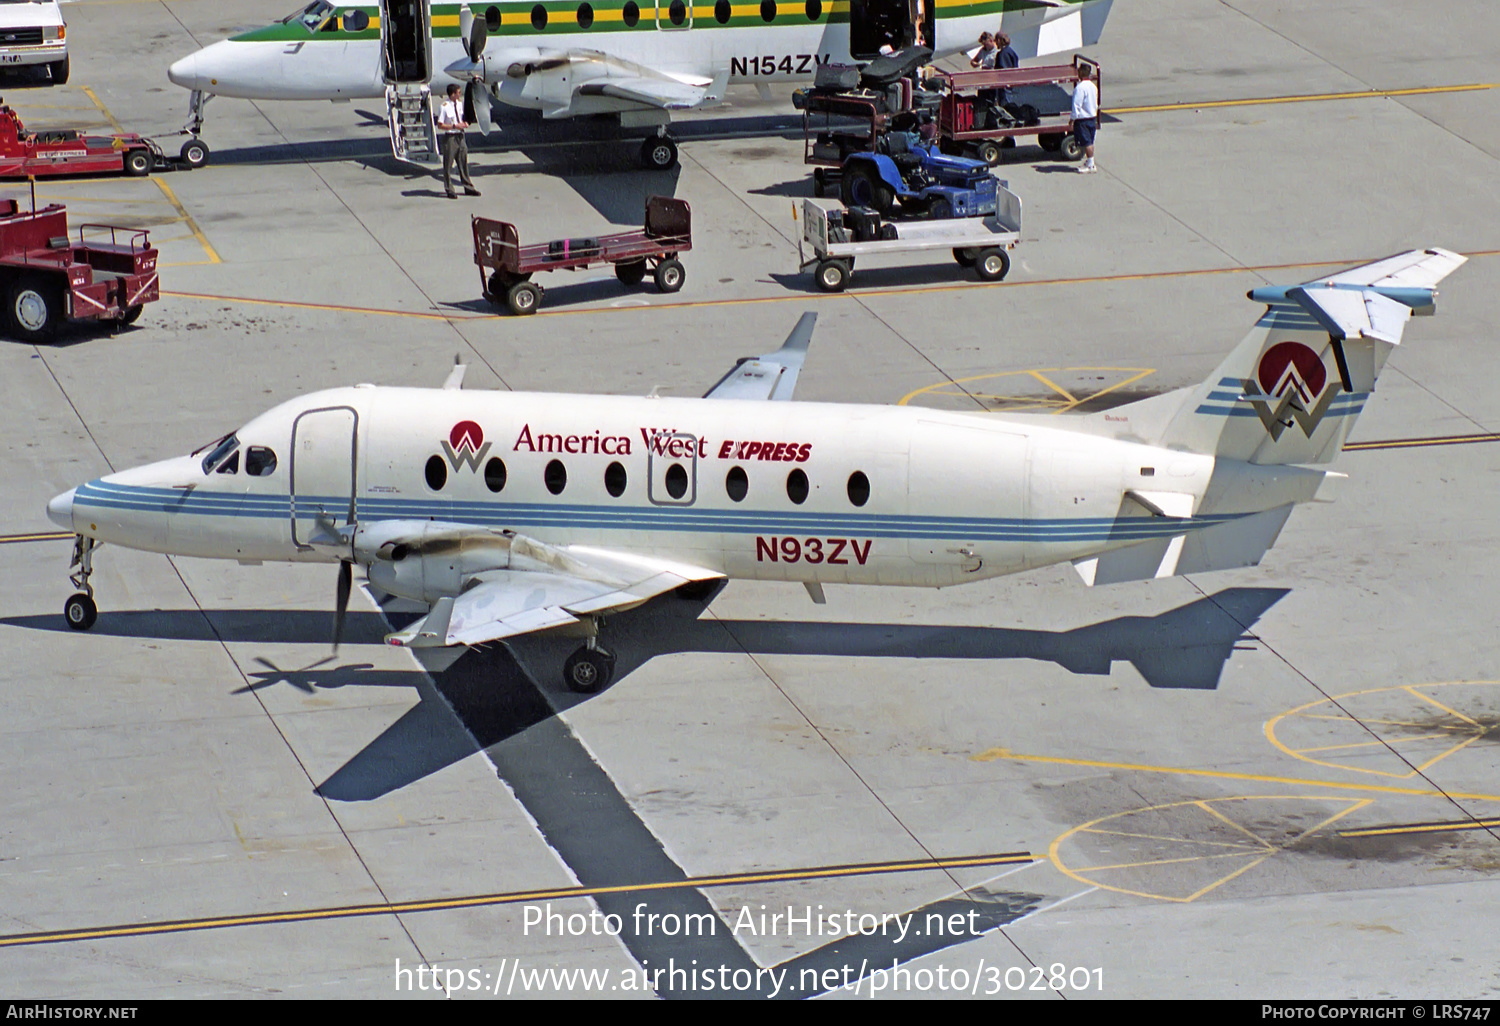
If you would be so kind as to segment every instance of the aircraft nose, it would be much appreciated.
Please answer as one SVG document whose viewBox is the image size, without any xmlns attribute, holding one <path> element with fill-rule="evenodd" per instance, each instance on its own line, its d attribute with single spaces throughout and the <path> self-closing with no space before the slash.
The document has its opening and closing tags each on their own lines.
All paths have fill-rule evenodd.
<svg viewBox="0 0 1500 1026">
<path fill-rule="evenodd" d="M 73 502 L 76 489 L 70 489 L 50 500 L 47 506 L 48 517 L 57 525 L 70 531 L 73 530 Z"/>
<path fill-rule="evenodd" d="M 200 87 L 200 78 L 198 70 L 198 55 L 195 53 L 179 60 L 170 65 L 168 72 L 169 79 L 172 83 L 181 87 L 192 89 Z"/>
</svg>

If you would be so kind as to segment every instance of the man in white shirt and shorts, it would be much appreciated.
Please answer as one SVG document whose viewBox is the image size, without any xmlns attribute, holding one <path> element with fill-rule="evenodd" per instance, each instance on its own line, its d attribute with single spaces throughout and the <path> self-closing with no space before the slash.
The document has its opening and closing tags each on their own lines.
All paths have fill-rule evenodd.
<svg viewBox="0 0 1500 1026">
<path fill-rule="evenodd" d="M 1080 173 L 1096 173 L 1097 168 L 1094 162 L 1094 142 L 1098 127 L 1098 90 L 1092 79 L 1092 68 L 1084 63 L 1079 70 L 1080 78 L 1073 92 L 1072 107 L 1073 132 L 1076 141 L 1084 148 L 1085 162 L 1076 170 Z"/>
<path fill-rule="evenodd" d="M 442 154 L 445 189 L 448 198 L 457 198 L 452 181 L 452 171 L 456 162 L 466 195 L 479 196 L 480 192 L 474 186 L 469 173 L 467 148 L 464 133 L 467 123 L 464 119 L 464 102 L 461 87 L 451 82 L 447 88 L 447 99 L 441 106 L 436 125 Z"/>
</svg>

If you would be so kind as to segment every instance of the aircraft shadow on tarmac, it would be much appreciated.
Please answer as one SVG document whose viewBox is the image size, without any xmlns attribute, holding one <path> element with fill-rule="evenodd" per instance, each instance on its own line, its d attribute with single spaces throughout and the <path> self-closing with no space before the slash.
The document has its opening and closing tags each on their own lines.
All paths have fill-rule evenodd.
<svg viewBox="0 0 1500 1026">
<path fill-rule="evenodd" d="M 1259 618 L 1289 592 L 1274 588 L 1230 588 L 1155 616 L 1126 616 L 1065 631 L 912 624 L 700 619 L 705 605 L 671 596 L 609 619 L 604 637 L 617 659 L 615 684 L 658 655 L 692 652 L 873 658 L 1022 659 L 1052 662 L 1076 674 L 1108 675 L 1116 661 L 1130 662 L 1152 688 L 1216 689 L 1224 665 Z M 306 668 L 283 670 L 260 658 L 267 670 L 248 673 L 254 690 L 284 683 L 305 692 L 351 686 L 413 688 L 421 700 L 318 787 L 323 796 L 346 801 L 374 799 L 519 734 L 589 698 L 562 689 L 560 664 L 578 641 L 542 635 L 469 651 L 442 672 L 375 670 L 367 664 L 330 665 L 328 659 Z M 332 636 L 332 613 L 273 610 L 101 612 L 92 633 L 112 636 L 248 644 L 323 644 Z M 346 644 L 377 644 L 388 627 L 377 613 L 349 613 L 345 631 Z M 0 618 L 1 625 L 60 632 L 69 630 L 61 614 Z"/>
</svg>

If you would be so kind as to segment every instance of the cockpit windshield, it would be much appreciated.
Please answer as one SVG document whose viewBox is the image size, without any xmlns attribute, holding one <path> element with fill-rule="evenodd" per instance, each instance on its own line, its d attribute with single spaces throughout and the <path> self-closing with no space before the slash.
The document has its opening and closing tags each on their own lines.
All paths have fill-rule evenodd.
<svg viewBox="0 0 1500 1026">
<path fill-rule="evenodd" d="M 215 442 L 194 451 L 191 455 L 196 455 L 208 448 L 208 454 L 203 458 L 202 465 L 204 475 L 211 473 L 216 466 L 238 448 L 239 441 L 235 433 L 231 432 Z"/>
<path fill-rule="evenodd" d="M 333 5 L 324 0 L 318 0 L 281 19 L 278 23 L 285 24 L 299 22 L 310 32 L 316 32 L 334 11 Z"/>
</svg>

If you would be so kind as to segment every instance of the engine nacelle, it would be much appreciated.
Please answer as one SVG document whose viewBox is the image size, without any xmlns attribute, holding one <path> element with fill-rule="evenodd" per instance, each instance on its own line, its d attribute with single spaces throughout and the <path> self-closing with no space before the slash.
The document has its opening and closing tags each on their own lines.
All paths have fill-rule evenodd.
<svg viewBox="0 0 1500 1026">
<path fill-rule="evenodd" d="M 400 597 L 428 603 L 459 594 L 465 581 L 475 573 L 511 567 L 513 535 L 497 532 L 477 531 L 471 526 L 435 521 L 386 521 L 358 529 L 354 541 L 354 556 L 368 568 L 370 582 L 377 588 Z"/>
</svg>

